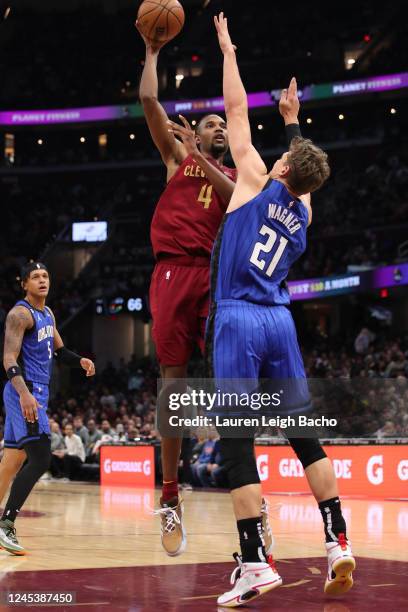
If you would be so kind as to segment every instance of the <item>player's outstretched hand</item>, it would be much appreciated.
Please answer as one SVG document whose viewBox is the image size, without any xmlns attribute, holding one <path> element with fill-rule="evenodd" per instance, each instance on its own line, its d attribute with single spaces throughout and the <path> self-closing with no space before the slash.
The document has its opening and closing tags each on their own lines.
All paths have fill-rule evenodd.
<svg viewBox="0 0 408 612">
<path fill-rule="evenodd" d="M 80 363 L 81 367 L 86 371 L 86 375 L 87 377 L 94 376 L 95 374 L 95 366 L 93 362 L 89 359 L 85 358 L 81 358 Z"/>
<path fill-rule="evenodd" d="M 199 154 L 199 150 L 197 146 L 196 137 L 195 131 L 193 130 L 188 121 L 183 115 L 179 115 L 180 120 L 183 125 L 181 125 L 170 120 L 167 121 L 168 127 L 168 131 L 178 138 L 182 141 L 184 145 L 188 155 L 194 156 Z"/>
<path fill-rule="evenodd" d="M 222 11 L 217 18 L 217 16 L 214 17 L 214 21 L 218 36 L 220 47 L 223 54 L 227 53 L 231 51 L 236 51 L 237 47 L 233 45 L 230 36 L 228 28 L 227 19 Z"/>
<path fill-rule="evenodd" d="M 286 123 L 297 123 L 300 104 L 298 97 L 297 86 L 297 82 L 295 77 L 292 77 L 288 89 L 283 89 L 281 95 L 279 106 L 279 110 Z"/>
<path fill-rule="evenodd" d="M 38 409 L 40 406 L 36 398 L 28 391 L 20 395 L 20 403 L 22 411 L 24 417 L 28 422 L 33 423 L 38 419 Z"/>
<path fill-rule="evenodd" d="M 145 36 L 140 27 L 139 23 L 136 19 L 135 26 L 142 38 L 146 46 L 147 51 L 156 54 L 158 54 L 161 48 L 165 43 L 153 43 Z"/>
</svg>

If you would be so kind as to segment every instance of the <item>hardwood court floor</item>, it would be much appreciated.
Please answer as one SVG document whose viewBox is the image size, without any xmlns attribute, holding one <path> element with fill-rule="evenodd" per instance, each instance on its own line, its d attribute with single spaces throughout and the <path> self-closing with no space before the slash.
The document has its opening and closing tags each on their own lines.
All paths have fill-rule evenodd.
<svg viewBox="0 0 408 612">
<path fill-rule="evenodd" d="M 160 497 L 158 491 L 69 483 L 63 484 L 44 481 L 37 485 L 16 523 L 20 540 L 30 553 L 25 557 L 13 557 L 0 549 L 0 594 L 6 590 L 76 590 L 79 606 L 97 610 L 110 606 L 117 610 L 216 610 L 216 594 L 228 589 L 230 573 L 234 567 L 231 554 L 239 549 L 229 494 L 223 492 L 203 491 L 185 492 L 185 522 L 188 533 L 188 547 L 183 555 L 172 559 L 162 552 L 159 539 L 159 521 L 150 513 Z M 342 504 L 357 563 L 354 589 L 342 599 L 328 600 L 322 592 L 327 564 L 323 543 L 321 518 L 314 499 L 308 495 L 268 495 L 272 526 L 276 541 L 274 555 L 285 586 L 249 604 L 247 609 L 323 610 L 327 612 L 367 611 L 380 602 L 384 610 L 405 610 L 408 596 L 408 502 L 395 501 L 344 499 Z"/>
</svg>

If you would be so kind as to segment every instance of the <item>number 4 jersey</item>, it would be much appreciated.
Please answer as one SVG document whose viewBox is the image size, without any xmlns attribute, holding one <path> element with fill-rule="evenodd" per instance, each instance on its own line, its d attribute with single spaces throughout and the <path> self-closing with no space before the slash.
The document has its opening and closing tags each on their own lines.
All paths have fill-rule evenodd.
<svg viewBox="0 0 408 612">
<path fill-rule="evenodd" d="M 25 300 L 21 300 L 16 303 L 16 306 L 22 306 L 26 308 L 30 311 L 34 324 L 32 328 L 27 330 L 23 339 L 20 354 L 18 358 L 18 363 L 23 371 L 24 380 L 48 385 L 51 375 L 52 364 L 54 349 L 54 320 L 50 310 L 46 306 L 43 311 L 33 308 L 30 303 Z"/>
<path fill-rule="evenodd" d="M 290 301 L 289 293 L 284 282 L 293 263 L 299 258 L 306 248 L 306 236 L 308 221 L 308 212 L 301 200 L 293 198 L 281 182 L 274 180 L 268 182 L 264 190 L 249 202 L 226 215 L 213 250 L 211 277 L 212 300 L 216 302 L 230 299 L 241 300 L 264 305 L 287 305 Z"/>
<path fill-rule="evenodd" d="M 155 257 L 159 260 L 161 255 L 176 255 L 197 257 L 210 257 L 215 238 L 228 204 L 224 202 L 215 190 L 202 169 L 192 157 L 187 156 L 167 185 L 157 205 L 153 218 L 151 228 L 151 239 Z M 216 160 L 208 159 L 235 183 L 237 170 L 217 165 Z"/>
</svg>

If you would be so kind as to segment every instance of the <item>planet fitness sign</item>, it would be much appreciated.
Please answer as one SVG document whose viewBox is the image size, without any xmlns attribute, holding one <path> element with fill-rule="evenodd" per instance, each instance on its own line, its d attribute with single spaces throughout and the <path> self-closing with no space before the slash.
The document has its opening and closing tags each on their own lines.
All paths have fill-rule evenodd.
<svg viewBox="0 0 408 612">
<path fill-rule="evenodd" d="M 111 121 L 142 117 L 144 111 L 139 103 L 129 105 L 121 105 L 66 109 L 32 110 L 19 110 L 0 112 L 0 125 L 7 126 L 42 125 Z M 303 102 L 364 94 L 402 89 L 408 87 L 408 72 L 393 74 L 362 79 L 307 86 L 299 90 L 299 97 Z M 217 98 L 171 101 L 163 102 L 163 106 L 169 115 L 207 113 L 224 111 L 224 102 L 222 97 Z M 276 106 L 280 96 L 281 90 L 274 90 L 270 92 L 248 93 L 248 102 L 249 108 L 270 107 Z"/>
</svg>

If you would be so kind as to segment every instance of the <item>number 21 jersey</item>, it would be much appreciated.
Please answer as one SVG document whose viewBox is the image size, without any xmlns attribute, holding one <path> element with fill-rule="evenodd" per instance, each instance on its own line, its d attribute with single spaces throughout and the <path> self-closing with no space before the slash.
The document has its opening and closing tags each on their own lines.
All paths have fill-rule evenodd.
<svg viewBox="0 0 408 612">
<path fill-rule="evenodd" d="M 305 250 L 308 219 L 308 210 L 301 200 L 293 197 L 281 182 L 272 179 L 262 192 L 242 206 L 226 215 L 213 250 L 211 272 L 211 292 L 213 301 L 234 299 L 247 301 L 264 305 L 289 305 L 290 297 L 285 282 L 290 268 Z"/>
<path fill-rule="evenodd" d="M 167 185 L 156 207 L 151 226 L 151 238 L 154 254 L 157 260 L 162 255 L 187 255 L 193 257 L 206 257 L 210 258 L 212 249 L 217 232 L 228 205 L 215 190 L 202 169 L 192 156 L 188 156 L 182 163 Z M 235 183 L 236 177 L 236 170 L 219 165 L 209 157 L 208 161 L 218 168 Z"/>
</svg>

